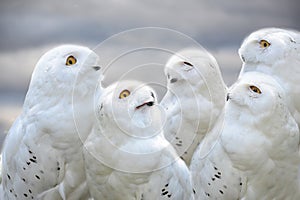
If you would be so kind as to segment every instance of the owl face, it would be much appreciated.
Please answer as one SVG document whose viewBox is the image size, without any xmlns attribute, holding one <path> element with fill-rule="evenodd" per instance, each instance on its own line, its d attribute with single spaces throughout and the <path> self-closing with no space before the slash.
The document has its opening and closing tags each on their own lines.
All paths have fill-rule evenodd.
<svg viewBox="0 0 300 200">
<path fill-rule="evenodd" d="M 200 49 L 186 49 L 177 53 L 170 58 L 165 67 L 165 74 L 167 78 L 168 84 L 169 87 L 174 88 L 181 84 L 196 86 L 206 81 L 206 79 L 214 73 L 217 74 L 219 69 L 216 61 L 209 53 L 204 50 Z"/>
<path fill-rule="evenodd" d="M 140 127 L 141 124 L 145 125 L 146 121 L 152 118 L 152 112 L 157 104 L 157 96 L 154 90 L 150 87 L 142 83 L 135 81 L 120 81 L 105 89 L 105 91 L 98 107 L 99 112 L 98 117 L 105 117 L 109 119 L 114 121 L 121 127 L 129 127 L 129 124 Z"/>
<path fill-rule="evenodd" d="M 236 84 L 233 85 L 230 89 L 227 98 L 227 104 L 228 104 L 234 107 L 238 107 L 237 111 L 249 113 L 254 116 L 258 116 L 262 114 L 267 115 L 276 112 L 277 105 L 283 102 L 285 95 L 283 90 L 279 84 L 271 76 L 267 75 L 257 72 L 248 72 L 241 77 Z"/>
<path fill-rule="evenodd" d="M 60 74 L 64 74 L 62 76 L 69 76 L 68 74 L 75 74 L 80 71 L 83 73 L 87 71 L 97 71 L 101 68 L 97 65 L 98 60 L 98 56 L 92 51 L 86 47 L 77 46 L 73 45 L 63 45 L 55 48 L 43 55 L 37 65 L 37 68 L 44 71 L 48 76 L 52 74 L 56 76 L 57 78 L 61 78 Z M 61 81 L 66 81 L 65 79 L 61 79 Z"/>
<path fill-rule="evenodd" d="M 197 77 L 197 73 L 196 66 L 190 61 L 187 60 L 189 59 L 185 59 L 176 55 L 174 55 L 168 62 L 166 65 L 165 69 L 165 73 L 169 85 L 176 85 L 177 82 L 181 83 L 185 81 L 193 81 L 193 77 Z"/>
<path fill-rule="evenodd" d="M 284 59 L 291 49 L 290 47 L 294 46 L 296 42 L 293 36 L 290 32 L 280 29 L 263 29 L 252 33 L 245 39 L 239 50 L 239 54 L 242 61 L 247 64 L 248 63 L 261 64 L 270 65 L 279 60 Z"/>
<path fill-rule="evenodd" d="M 92 51 L 86 47 L 79 46 L 73 45 L 63 45 L 53 49 L 49 51 L 41 57 L 37 64 L 34 72 L 32 77 L 32 81 L 34 86 L 45 90 L 50 91 L 56 90 L 56 94 L 60 91 L 61 94 L 69 92 L 75 87 L 79 86 L 78 87 L 86 91 L 82 91 L 84 94 L 90 88 L 96 85 L 97 81 L 101 73 L 101 69 L 98 65 L 98 56 Z M 75 82 L 80 83 L 75 85 Z"/>
<path fill-rule="evenodd" d="M 150 109 L 153 105 L 157 103 L 156 96 L 156 94 L 153 89 L 146 85 L 141 83 L 136 82 L 128 83 L 120 82 L 116 88 L 113 95 L 113 103 L 116 103 L 120 110 L 120 111 L 125 112 L 133 113 L 136 112 L 141 112 L 144 110 Z"/>
<path fill-rule="evenodd" d="M 241 83 L 234 86 L 229 92 L 228 96 L 228 100 L 230 104 L 232 103 L 237 105 L 238 107 L 245 108 L 249 111 L 254 114 L 259 113 L 259 111 L 271 110 L 272 108 L 272 99 L 266 88 L 260 84 L 256 83 Z M 267 104 L 269 100 L 271 103 Z"/>
</svg>

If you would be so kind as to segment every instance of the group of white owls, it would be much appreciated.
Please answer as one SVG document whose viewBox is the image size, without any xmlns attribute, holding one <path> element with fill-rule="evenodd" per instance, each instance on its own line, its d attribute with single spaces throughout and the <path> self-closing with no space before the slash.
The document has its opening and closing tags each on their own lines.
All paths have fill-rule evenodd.
<svg viewBox="0 0 300 200">
<path fill-rule="evenodd" d="M 98 56 L 89 48 L 73 45 L 64 45 L 51 50 L 41 57 L 34 70 L 21 114 L 15 121 L 6 137 L 2 151 L 2 181 L 0 191 L 0 199 L 54 199 L 73 200 L 77 199 L 148 200 L 164 199 L 185 200 L 196 199 L 255 200 L 259 199 L 300 200 L 300 153 L 299 146 L 300 102 L 300 35 L 297 31 L 269 28 L 255 31 L 245 39 L 239 50 L 239 54 L 243 64 L 238 80 L 228 89 L 224 83 L 218 64 L 212 55 L 202 49 L 185 49 L 174 54 L 167 62 L 164 70 L 167 81 L 167 91 L 161 102 L 158 102 L 156 92 L 147 84 L 131 80 L 119 81 L 105 88 L 101 84 L 103 71 L 98 63 Z"/>
</svg>

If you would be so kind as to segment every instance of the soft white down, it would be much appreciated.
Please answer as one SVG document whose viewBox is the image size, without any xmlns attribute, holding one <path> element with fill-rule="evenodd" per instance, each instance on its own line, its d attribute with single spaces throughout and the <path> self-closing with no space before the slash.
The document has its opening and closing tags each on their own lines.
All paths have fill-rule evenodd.
<svg viewBox="0 0 300 200">
<path fill-rule="evenodd" d="M 214 125 L 224 106 L 226 93 L 226 85 L 225 85 L 218 65 L 214 57 L 203 49 L 189 48 L 191 49 L 185 49 L 173 55 L 168 61 L 165 67 L 165 74 L 167 78 L 167 91 L 160 104 L 165 109 L 166 115 L 166 122 L 164 126 L 164 132 L 167 139 L 174 147 L 182 159 L 189 165 L 193 154 L 195 150 L 205 135 Z"/>
<path fill-rule="evenodd" d="M 2 154 L 2 173 L 3 177 L 1 187 L 1 199 L 66 199 L 70 200 L 77 199 L 87 199 L 89 196 L 85 177 L 83 161 L 82 148 L 83 143 L 90 132 L 94 118 L 93 111 L 93 99 L 95 93 L 102 91 L 97 86 L 97 80 L 99 79 L 101 70 L 97 63 L 98 57 L 94 52 L 85 47 L 73 45 L 62 45 L 49 51 L 40 58 L 34 70 L 24 104 L 22 112 L 11 127 L 4 143 Z"/>
<path fill-rule="evenodd" d="M 193 194 L 190 174 L 188 168 L 182 160 L 178 158 L 176 152 L 170 144 L 164 137 L 162 130 L 161 116 L 162 112 L 157 104 L 157 98 L 156 94 L 152 88 L 142 83 L 134 81 L 120 81 L 105 89 L 101 99 L 97 102 L 97 112 L 98 124 L 95 125 L 85 144 L 85 149 L 84 154 L 86 165 L 86 170 L 89 189 L 92 196 L 95 200 L 100 199 L 124 200 L 135 199 L 141 200 L 166 199 L 182 200 L 183 199 L 193 199 Z"/>
<path fill-rule="evenodd" d="M 296 31 L 276 28 L 265 28 L 251 33 L 243 42 L 239 50 L 240 57 L 243 62 L 243 66 L 240 73 L 240 78 L 244 74 L 250 71 L 257 71 L 268 74 L 275 78 L 286 91 L 289 109 L 299 125 L 300 125 L 300 91 L 299 87 L 300 83 L 300 33 Z"/>
</svg>

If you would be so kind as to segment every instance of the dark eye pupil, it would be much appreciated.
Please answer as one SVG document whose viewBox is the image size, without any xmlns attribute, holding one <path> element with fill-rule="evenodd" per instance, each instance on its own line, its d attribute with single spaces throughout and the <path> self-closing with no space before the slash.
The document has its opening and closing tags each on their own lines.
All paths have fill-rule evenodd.
<svg viewBox="0 0 300 200">
<path fill-rule="evenodd" d="M 73 64 L 72 60 L 69 60 L 68 62 L 69 64 Z"/>
<path fill-rule="evenodd" d="M 267 43 L 264 43 L 264 47 L 267 47 Z"/>
</svg>

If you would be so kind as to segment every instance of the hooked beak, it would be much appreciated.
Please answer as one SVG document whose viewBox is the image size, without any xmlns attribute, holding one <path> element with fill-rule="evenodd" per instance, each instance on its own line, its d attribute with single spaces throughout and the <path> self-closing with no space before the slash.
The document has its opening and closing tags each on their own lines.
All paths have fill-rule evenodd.
<svg viewBox="0 0 300 200">
<path fill-rule="evenodd" d="M 93 66 L 92 68 L 96 71 L 100 70 L 102 68 L 99 66 Z"/>
<path fill-rule="evenodd" d="M 231 93 L 227 93 L 226 101 L 229 101 L 227 100 L 231 99 L 230 94 Z"/>
<path fill-rule="evenodd" d="M 154 101 L 148 101 L 150 102 L 146 102 L 136 107 L 136 109 L 140 109 L 141 107 L 148 106 L 150 107 L 154 105 Z"/>
</svg>

